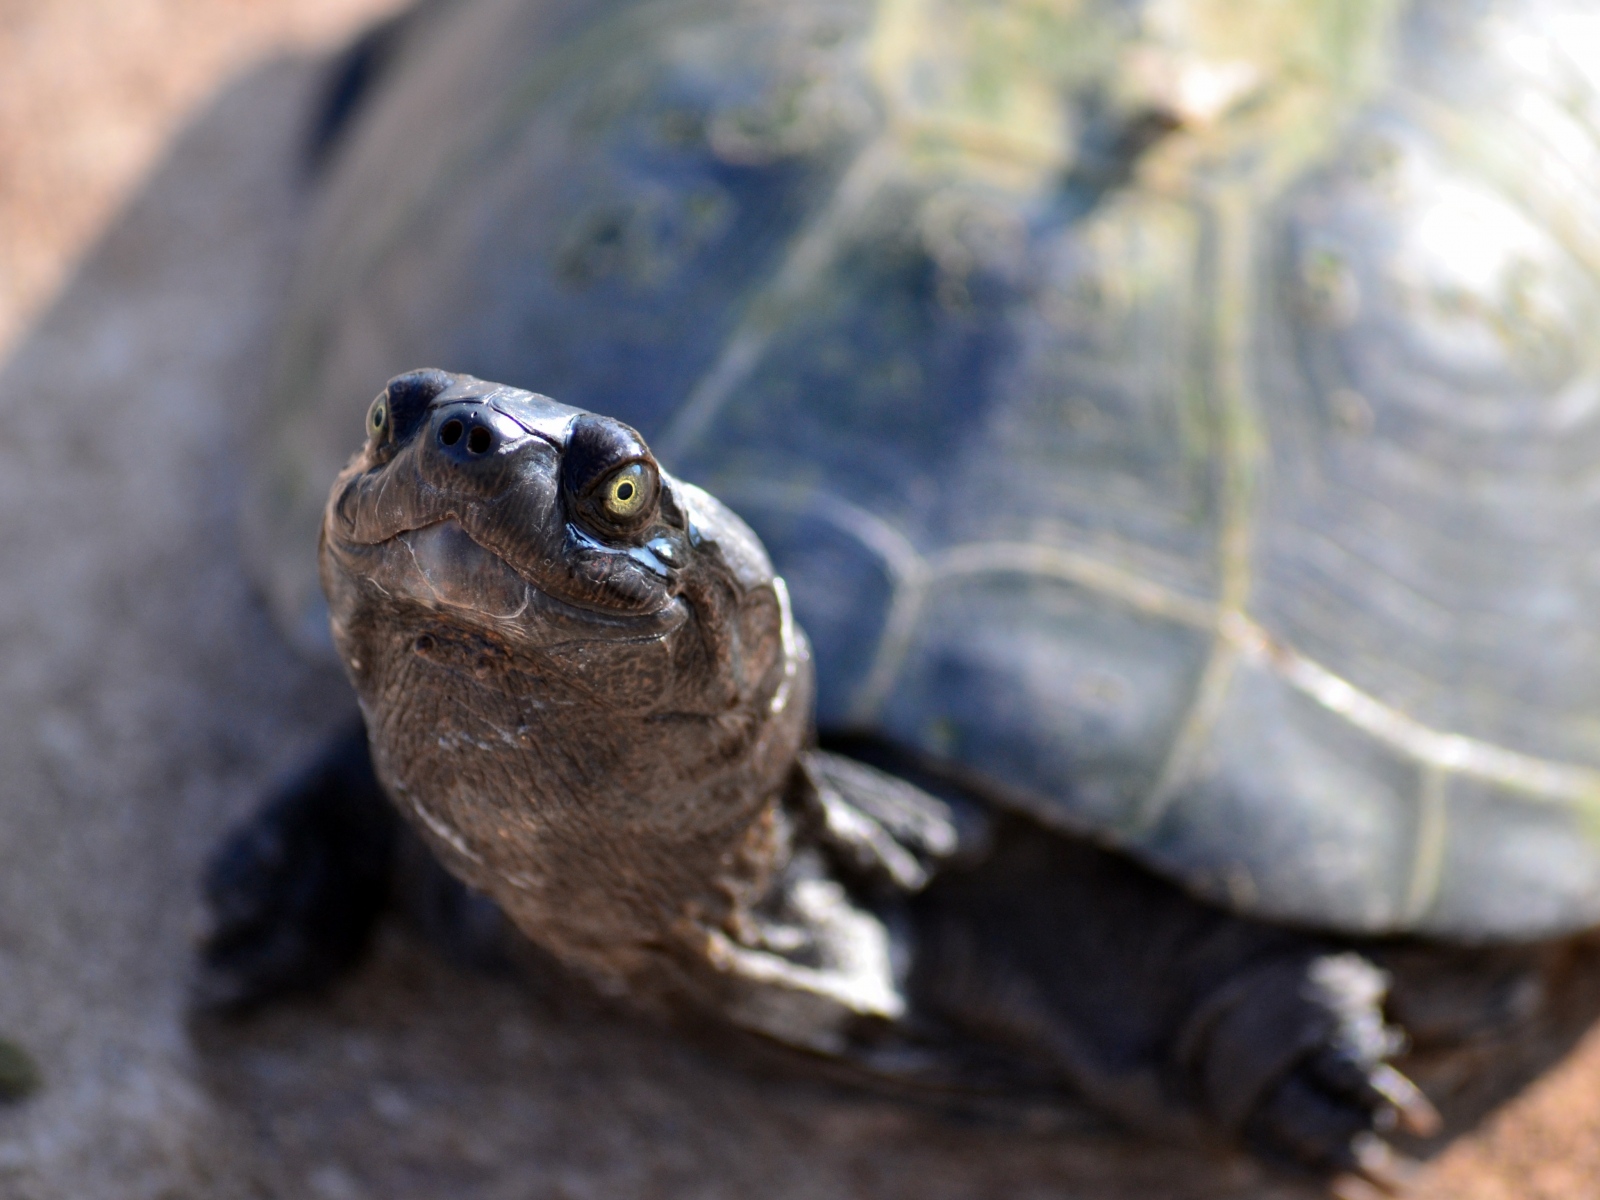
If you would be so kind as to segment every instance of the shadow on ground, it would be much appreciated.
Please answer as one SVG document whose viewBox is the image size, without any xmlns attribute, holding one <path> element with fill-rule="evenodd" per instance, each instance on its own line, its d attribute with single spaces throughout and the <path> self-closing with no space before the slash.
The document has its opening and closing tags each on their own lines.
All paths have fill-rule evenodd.
<svg viewBox="0 0 1600 1200">
<path fill-rule="evenodd" d="M 741 1068 L 681 1040 L 592 1011 L 554 1005 L 507 981 L 457 974 L 390 928 L 373 963 L 328 999 L 286 1007 L 237 1026 L 190 1025 L 183 999 L 196 920 L 195 881 L 205 851 L 266 786 L 351 711 L 342 683 L 297 661 L 269 626 L 236 551 L 237 493 L 300 212 L 292 161 L 313 65 L 286 61 L 262 67 L 225 90 L 191 126 L 0 374 L 0 841 L 0 1029 L 31 1049 L 46 1079 L 38 1097 L 0 1112 L 0 1194 L 22 1200 L 293 1196 L 326 1198 L 659 1197 L 1092 1197 L 1103 1200 L 1303 1196 L 1244 1159 L 1195 1156 L 1084 1125 L 1064 1132 L 949 1119 L 892 1101 Z"/>
</svg>

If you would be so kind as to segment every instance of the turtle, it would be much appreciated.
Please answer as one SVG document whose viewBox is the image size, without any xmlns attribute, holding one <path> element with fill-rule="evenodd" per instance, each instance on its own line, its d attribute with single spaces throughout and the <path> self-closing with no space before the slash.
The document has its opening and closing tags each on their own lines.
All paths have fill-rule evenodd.
<svg viewBox="0 0 1600 1200">
<path fill-rule="evenodd" d="M 1600 126 L 1592 15 L 1560 2 L 1165 0 L 466 0 L 422 6 L 359 44 L 334 80 L 309 151 L 316 197 L 272 377 L 244 534 L 270 606 L 297 647 L 342 662 L 366 721 L 277 791 L 209 866 L 200 996 L 233 1008 L 332 979 L 356 961 L 398 872 L 441 942 L 472 958 L 522 936 L 603 993 L 660 1018 L 713 1024 L 912 1093 L 1073 1096 L 1158 1134 L 1228 1141 L 1310 1171 L 1394 1185 L 1393 1132 L 1436 1132 L 1436 1106 L 1395 1064 L 1407 1041 L 1466 1050 L 1532 1044 L 1551 1005 L 1593 959 L 1600 914 L 1600 577 L 1594 572 L 1600 234 L 1592 204 Z"/>
</svg>

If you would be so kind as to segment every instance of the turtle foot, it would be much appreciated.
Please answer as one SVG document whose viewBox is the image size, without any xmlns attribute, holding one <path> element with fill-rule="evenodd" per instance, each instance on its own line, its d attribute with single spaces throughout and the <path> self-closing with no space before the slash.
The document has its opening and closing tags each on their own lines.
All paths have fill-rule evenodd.
<svg viewBox="0 0 1600 1200">
<path fill-rule="evenodd" d="M 1211 1003 L 1200 1025 L 1203 1048 L 1195 1061 L 1210 1111 L 1260 1154 L 1335 1178 L 1337 1187 L 1350 1196 L 1394 1194 L 1402 1189 L 1415 1167 L 1382 1139 L 1397 1128 L 1423 1137 L 1437 1132 L 1441 1118 L 1422 1092 L 1387 1061 L 1404 1048 L 1405 1035 L 1385 1022 L 1382 1012 L 1388 981 L 1384 973 L 1356 953 L 1342 953 L 1276 963 L 1239 979 Z"/>
<path fill-rule="evenodd" d="M 397 821 L 373 774 L 363 731 L 357 727 L 334 742 L 309 770 L 278 792 L 251 818 L 227 837 L 207 866 L 202 888 L 209 925 L 202 942 L 191 998 L 197 1009 L 234 1013 L 285 994 L 321 988 L 353 965 L 365 948 L 388 893 Z"/>
</svg>

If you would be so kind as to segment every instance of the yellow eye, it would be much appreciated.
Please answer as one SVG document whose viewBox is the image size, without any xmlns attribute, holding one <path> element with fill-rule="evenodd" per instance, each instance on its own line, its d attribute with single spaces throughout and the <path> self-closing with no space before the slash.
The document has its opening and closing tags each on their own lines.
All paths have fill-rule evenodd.
<svg viewBox="0 0 1600 1200">
<path fill-rule="evenodd" d="M 602 503 L 607 514 L 615 519 L 626 520 L 640 514 L 648 505 L 653 482 L 645 465 L 637 462 L 623 467 L 610 477 L 601 487 Z"/>
<path fill-rule="evenodd" d="M 380 397 L 374 403 L 369 411 L 368 422 L 368 430 L 370 435 L 374 437 L 380 436 L 384 431 L 387 420 L 387 408 L 384 397 Z"/>
</svg>

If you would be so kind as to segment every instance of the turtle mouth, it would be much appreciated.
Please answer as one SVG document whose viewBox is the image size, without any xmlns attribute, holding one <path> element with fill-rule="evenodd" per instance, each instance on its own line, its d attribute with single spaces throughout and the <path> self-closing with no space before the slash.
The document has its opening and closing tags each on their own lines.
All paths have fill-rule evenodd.
<svg viewBox="0 0 1600 1200">
<path fill-rule="evenodd" d="M 404 600 L 447 616 L 494 628 L 499 633 L 546 647 L 574 640 L 642 640 L 667 636 L 688 618 L 684 601 L 668 594 L 658 606 L 642 611 L 618 611 L 591 607 L 553 594 L 516 569 L 508 560 L 478 541 L 452 517 L 403 531 L 375 544 L 348 543 L 329 545 L 335 559 L 352 577 L 363 579 L 391 598 Z"/>
</svg>

